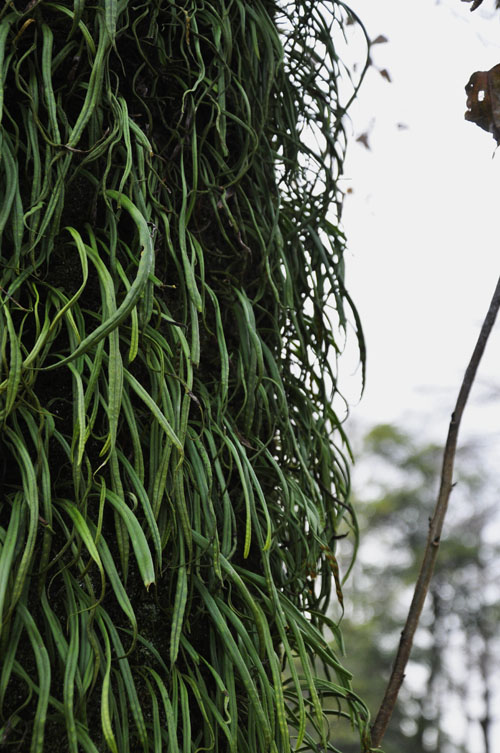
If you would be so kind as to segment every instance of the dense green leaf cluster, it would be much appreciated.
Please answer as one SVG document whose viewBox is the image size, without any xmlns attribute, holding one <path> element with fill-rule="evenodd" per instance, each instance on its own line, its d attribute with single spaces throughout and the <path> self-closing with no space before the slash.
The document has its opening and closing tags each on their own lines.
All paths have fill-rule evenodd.
<svg viewBox="0 0 500 753">
<path fill-rule="evenodd" d="M 331 588 L 342 598 L 334 547 L 342 525 L 357 530 L 347 499 L 349 470 L 339 445 L 345 439 L 331 403 L 337 391 L 335 363 L 348 317 L 359 325 L 343 283 L 343 238 L 334 216 L 345 141 L 337 86 L 344 72 L 334 46 L 346 23 L 357 20 L 342 3 L 199 0 L 183 5 L 170 0 L 42 2 L 6 3 L 0 15 L 0 235 L 0 411 L 1 425 L 0 572 L 0 745 L 39 751 L 235 751 L 335 750 L 335 716 L 348 714 L 366 741 L 367 708 L 352 692 L 349 675 L 322 634 Z M 326 695 L 337 701 L 329 723 L 321 701 Z M 328 678 L 316 679 L 315 659 L 329 669 Z"/>
</svg>

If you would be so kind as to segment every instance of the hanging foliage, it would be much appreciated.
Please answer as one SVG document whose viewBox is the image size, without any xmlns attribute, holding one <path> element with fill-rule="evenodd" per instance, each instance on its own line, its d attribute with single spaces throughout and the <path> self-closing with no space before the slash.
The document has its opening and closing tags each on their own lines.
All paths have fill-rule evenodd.
<svg viewBox="0 0 500 753">
<path fill-rule="evenodd" d="M 348 447 L 332 403 L 337 393 L 336 359 L 348 321 L 357 326 L 362 359 L 363 341 L 357 316 L 343 283 L 344 238 L 338 226 L 339 186 L 344 150 L 343 116 L 358 83 L 342 102 L 337 88 L 351 80 L 336 51 L 344 26 L 358 20 L 342 3 L 200 0 L 183 5 L 171 1 L 39 2 L 4 4 L 0 19 L 1 446 L 0 551 L 0 741 L 10 749 L 53 752 L 232 751 L 335 750 L 335 716 L 349 714 L 366 746 L 367 713 L 337 655 L 342 645 L 339 628 L 324 615 L 331 597 L 343 601 L 334 547 L 341 532 L 358 530 L 349 502 Z M 334 631 L 335 648 L 322 633 L 326 624 Z"/>
</svg>

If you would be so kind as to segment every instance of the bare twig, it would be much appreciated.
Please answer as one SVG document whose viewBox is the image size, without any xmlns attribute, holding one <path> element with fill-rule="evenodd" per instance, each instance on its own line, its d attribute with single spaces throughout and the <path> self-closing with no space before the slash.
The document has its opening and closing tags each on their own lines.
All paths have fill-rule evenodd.
<svg viewBox="0 0 500 753">
<path fill-rule="evenodd" d="M 433 572 L 438 551 L 443 524 L 453 483 L 453 469 L 460 423 L 467 400 L 482 356 L 489 336 L 494 325 L 500 305 L 500 278 L 497 285 L 459 392 L 454 412 L 451 417 L 443 458 L 440 487 L 433 517 L 430 520 L 426 547 L 405 626 L 402 633 L 391 675 L 379 710 L 371 730 L 372 742 L 372 750 L 379 747 L 395 706 L 416 631 Z"/>
</svg>

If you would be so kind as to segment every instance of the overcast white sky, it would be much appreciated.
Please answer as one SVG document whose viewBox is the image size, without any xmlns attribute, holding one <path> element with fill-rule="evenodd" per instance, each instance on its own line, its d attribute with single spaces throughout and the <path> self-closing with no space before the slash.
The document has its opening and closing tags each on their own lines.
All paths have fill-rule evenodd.
<svg viewBox="0 0 500 753">
<path fill-rule="evenodd" d="M 346 198 L 343 221 L 348 241 L 347 286 L 357 306 L 363 323 L 368 351 L 367 385 L 362 400 L 351 408 L 354 426 L 367 428 L 376 423 L 391 422 L 410 430 L 424 441 L 444 442 L 457 394 L 500 272 L 500 153 L 491 135 L 464 119 L 466 100 L 464 88 L 474 70 L 487 70 L 500 62 L 500 12 L 494 13 L 494 0 L 484 0 L 482 7 L 471 14 L 470 4 L 455 0 L 351 0 L 350 5 L 364 22 L 372 39 L 382 34 L 390 41 L 373 47 L 373 64 L 350 114 L 352 134 L 345 170 L 346 188 L 353 190 Z M 488 345 L 462 424 L 459 444 L 473 441 L 483 447 L 500 494 L 500 320 Z M 354 375 L 354 360 L 344 360 L 343 385 L 351 402 L 359 396 L 359 371 Z M 482 753 L 483 747 L 478 727 L 469 740 L 469 753 Z M 353 139 L 367 131 L 371 151 Z M 393 83 L 388 83 L 378 70 L 388 69 Z M 452 721 L 457 733 L 461 734 L 459 718 Z"/>
<path fill-rule="evenodd" d="M 352 137 L 345 169 L 346 186 L 353 190 L 346 200 L 343 218 L 348 241 L 347 284 L 360 312 L 368 348 L 367 387 L 362 401 L 351 410 L 356 422 L 407 422 L 426 437 L 444 441 L 449 420 L 464 371 L 470 357 L 500 271 L 499 195 L 500 177 L 500 149 L 493 159 L 495 143 L 491 135 L 465 120 L 465 85 L 473 71 L 489 69 L 500 61 L 500 13 L 493 14 L 494 0 L 484 0 L 482 7 L 470 14 L 470 5 L 459 0 L 419 0 L 418 4 L 397 0 L 352 0 L 351 6 L 363 20 L 372 39 L 383 33 L 390 42 L 373 47 L 373 63 L 351 112 Z M 484 401 L 485 394 L 500 389 L 500 321 L 489 343 L 469 409 L 463 421 L 462 439 L 483 437 L 485 432 L 497 434 L 500 429 L 500 402 Z M 368 129 L 371 151 L 353 140 Z M 357 395 L 357 379 L 348 379 L 351 398 Z M 388 83 L 376 69 L 388 69 L 393 83 Z"/>
</svg>

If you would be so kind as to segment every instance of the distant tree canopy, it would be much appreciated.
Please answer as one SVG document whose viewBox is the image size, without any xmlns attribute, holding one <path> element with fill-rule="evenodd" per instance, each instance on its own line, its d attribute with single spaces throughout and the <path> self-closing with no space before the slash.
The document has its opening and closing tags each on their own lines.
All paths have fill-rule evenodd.
<svg viewBox="0 0 500 753">
<path fill-rule="evenodd" d="M 0 14 L 1 458 L 0 539 L 0 744 L 10 750 L 65 752 L 233 751 L 335 750 L 335 717 L 348 714 L 367 747 L 367 708 L 351 691 L 350 677 L 321 632 L 332 591 L 342 598 L 334 551 L 339 531 L 357 528 L 348 500 L 349 472 L 341 446 L 345 439 L 332 403 L 337 391 L 336 361 L 348 319 L 362 332 L 344 285 L 344 239 L 338 224 L 346 105 L 355 92 L 336 46 L 346 28 L 360 23 L 343 3 L 202 0 L 184 5 L 168 0 L 58 3 L 34 1 L 6 3 Z M 323 705 L 327 695 L 335 700 L 330 723 Z M 326 667 L 327 677 L 316 677 L 315 659 Z"/>
<path fill-rule="evenodd" d="M 384 752 L 390 753 L 431 751 L 435 753 L 464 753 L 471 749 L 470 741 L 475 740 L 475 750 L 489 753 L 493 750 L 495 709 L 498 704 L 495 682 L 500 660 L 500 645 L 497 628 L 500 612 L 496 585 L 500 550 L 492 535 L 497 514 L 496 489 L 484 462 L 484 452 L 469 446 L 462 449 L 458 458 L 456 480 L 438 561 L 412 654 L 412 664 L 384 740 Z M 343 626 L 347 636 L 347 665 L 354 673 L 356 688 L 374 711 L 379 704 L 398 643 L 410 592 L 415 581 L 425 545 L 428 525 L 439 483 L 442 448 L 432 444 L 422 444 L 402 427 L 379 424 L 366 435 L 359 455 L 364 477 L 370 480 L 352 493 L 364 533 L 355 575 L 351 584 L 349 607 Z M 337 746 L 348 753 L 357 753 L 359 745 L 347 731 Z"/>
</svg>

